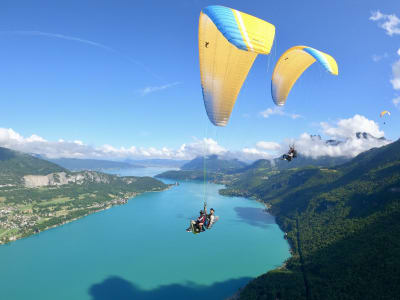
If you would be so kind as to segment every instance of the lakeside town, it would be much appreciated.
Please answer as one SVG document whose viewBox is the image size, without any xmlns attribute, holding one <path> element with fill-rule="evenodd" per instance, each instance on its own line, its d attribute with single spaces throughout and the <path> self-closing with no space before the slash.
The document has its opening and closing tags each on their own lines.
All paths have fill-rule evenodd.
<svg viewBox="0 0 400 300">
<path fill-rule="evenodd" d="M 121 198 L 116 198 L 104 203 L 96 203 L 85 208 L 68 210 L 64 208 L 59 210 L 53 207 L 52 209 L 44 211 L 33 207 L 22 209 L 18 207 L 8 206 L 0 207 L 0 245 L 29 235 L 33 233 L 38 233 L 49 228 L 66 223 L 91 213 L 110 208 L 113 206 L 126 204 L 130 198 L 135 197 L 138 193 L 130 193 Z M 55 222 L 48 222 L 53 219 L 61 222 L 58 224 L 52 224 Z M 74 218 L 67 217 L 73 215 L 78 211 L 78 215 Z M 40 226 L 47 223 L 50 224 L 47 226 Z"/>
</svg>

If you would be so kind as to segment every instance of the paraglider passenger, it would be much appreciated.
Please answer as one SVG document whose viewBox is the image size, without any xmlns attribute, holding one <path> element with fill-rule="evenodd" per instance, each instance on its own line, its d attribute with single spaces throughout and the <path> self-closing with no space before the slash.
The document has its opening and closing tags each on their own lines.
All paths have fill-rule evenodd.
<svg viewBox="0 0 400 300">
<path fill-rule="evenodd" d="M 205 212 L 207 217 L 206 218 L 206 228 L 209 229 L 211 228 L 215 221 L 215 211 L 212 207 L 210 210 L 210 214 L 207 214 L 207 211 L 205 206 Z"/>
<path fill-rule="evenodd" d="M 193 225 L 195 229 L 199 232 L 204 231 L 203 226 L 206 220 L 206 216 L 204 212 L 201 209 L 200 214 L 200 216 L 198 217 L 196 221 L 192 220 L 191 220 L 189 228 L 186 229 L 186 231 L 191 232 L 191 226 Z"/>
</svg>

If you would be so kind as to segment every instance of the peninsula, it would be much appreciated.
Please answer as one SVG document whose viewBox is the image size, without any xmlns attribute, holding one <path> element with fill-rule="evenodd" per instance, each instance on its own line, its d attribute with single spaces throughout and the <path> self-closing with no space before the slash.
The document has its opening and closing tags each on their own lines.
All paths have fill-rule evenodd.
<svg viewBox="0 0 400 300">
<path fill-rule="evenodd" d="M 125 204 L 128 199 L 145 192 L 163 191 L 170 186 L 152 177 L 123 177 L 92 171 L 71 172 L 53 163 L 22 153 L 5 148 L 0 148 L 0 244 L 10 242 L 74 220 L 92 213 L 109 208 L 115 205 Z"/>
</svg>

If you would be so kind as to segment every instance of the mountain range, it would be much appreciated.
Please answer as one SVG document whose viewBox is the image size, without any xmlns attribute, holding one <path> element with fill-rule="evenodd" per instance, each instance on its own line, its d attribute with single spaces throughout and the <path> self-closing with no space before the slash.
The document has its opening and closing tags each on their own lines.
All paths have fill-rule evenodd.
<svg viewBox="0 0 400 300">
<path fill-rule="evenodd" d="M 67 169 L 72 171 L 89 170 L 96 170 L 100 171 L 102 170 L 121 169 L 142 168 L 145 166 L 124 162 L 106 160 L 88 159 L 66 158 L 59 158 L 55 159 L 47 158 L 43 158 L 48 161 L 52 162 Z"/>
</svg>

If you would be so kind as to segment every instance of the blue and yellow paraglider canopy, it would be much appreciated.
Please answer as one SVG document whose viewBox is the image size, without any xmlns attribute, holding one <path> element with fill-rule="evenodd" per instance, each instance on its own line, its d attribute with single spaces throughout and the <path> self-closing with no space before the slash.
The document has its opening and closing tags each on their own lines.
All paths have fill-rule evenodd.
<svg viewBox="0 0 400 300">
<path fill-rule="evenodd" d="M 338 66 L 334 58 L 328 54 L 313 48 L 305 46 L 294 46 L 282 54 L 275 66 L 272 77 L 271 88 L 272 97 L 275 104 L 279 106 L 283 106 L 287 99 L 288 95 L 294 84 L 304 71 L 316 61 L 318 61 L 327 71 L 333 75 L 338 75 Z"/>
<path fill-rule="evenodd" d="M 275 26 L 263 20 L 231 8 L 220 6 L 208 6 L 201 11 L 199 23 L 199 50 L 201 81 L 204 102 L 208 117 L 213 124 L 217 126 L 225 126 L 228 121 L 237 97 L 251 67 L 258 54 L 266 54 L 270 53 L 274 38 L 275 32 Z"/>
</svg>

